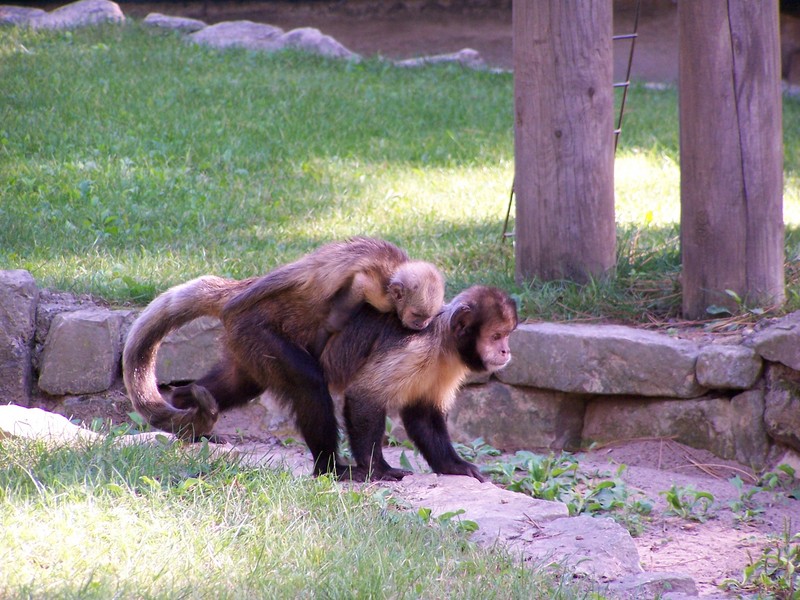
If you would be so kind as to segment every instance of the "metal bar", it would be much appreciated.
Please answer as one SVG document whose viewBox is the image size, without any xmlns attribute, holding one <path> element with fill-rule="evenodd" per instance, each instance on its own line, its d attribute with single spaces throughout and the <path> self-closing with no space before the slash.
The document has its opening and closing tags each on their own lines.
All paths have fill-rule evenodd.
<svg viewBox="0 0 800 600">
<path fill-rule="evenodd" d="M 632 68 L 632 64 L 636 40 L 638 36 L 638 27 L 641 9 L 641 0 L 637 0 L 636 11 L 635 15 L 633 32 L 629 38 L 631 40 L 630 45 L 627 68 L 625 81 L 630 83 L 630 76 Z M 624 85 L 623 94 L 621 101 L 619 116 L 616 129 L 614 133 L 614 148 L 615 154 L 617 149 L 619 140 L 619 136 L 622 130 L 622 123 L 629 85 Z"/>
</svg>

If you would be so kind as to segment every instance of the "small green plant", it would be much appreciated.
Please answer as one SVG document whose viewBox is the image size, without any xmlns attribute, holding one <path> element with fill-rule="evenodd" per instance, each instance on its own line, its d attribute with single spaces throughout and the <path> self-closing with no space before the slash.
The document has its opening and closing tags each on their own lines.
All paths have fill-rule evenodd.
<svg viewBox="0 0 800 600">
<path fill-rule="evenodd" d="M 570 515 L 587 514 L 594 516 L 602 514 L 609 516 L 628 529 L 633 536 L 640 535 L 644 529 L 644 519 L 652 512 L 652 504 L 648 499 L 635 497 L 620 477 L 627 467 L 620 465 L 614 478 L 606 475 L 587 476 L 580 472 L 578 461 L 568 453 L 544 455 L 539 455 L 526 451 L 519 451 L 508 461 L 496 463 L 485 470 L 498 483 L 513 491 L 521 492 L 536 498 L 563 502 L 567 506 Z"/>
<path fill-rule="evenodd" d="M 761 597 L 774 598 L 780 600 L 800 600 L 800 533 L 791 534 L 791 522 L 786 522 L 784 529 L 784 533 L 779 537 L 772 540 L 768 546 L 764 548 L 760 557 L 744 568 L 741 580 L 725 579 L 720 586 L 724 589 L 740 592 L 754 593 Z"/>
<path fill-rule="evenodd" d="M 410 449 L 414 448 L 413 444 L 408 440 L 402 440 L 394 433 L 394 423 L 391 418 L 387 416 L 385 426 L 385 435 L 387 446 L 396 447 L 402 447 Z"/>
<path fill-rule="evenodd" d="M 475 521 L 457 518 L 466 512 L 464 509 L 460 509 L 443 513 L 434 519 L 432 517 L 432 509 L 424 507 L 417 510 L 417 516 L 428 526 L 435 524 L 444 527 L 451 526 L 462 533 L 470 534 L 478 530 L 479 526 Z"/>
<path fill-rule="evenodd" d="M 711 493 L 697 490 L 692 486 L 678 486 L 673 484 L 669 490 L 660 492 L 660 495 L 664 496 L 668 504 L 667 514 L 672 514 L 688 520 L 692 520 L 700 522 L 704 522 L 713 516 L 714 497 Z"/>
<path fill-rule="evenodd" d="M 482 437 L 478 437 L 468 444 L 458 443 L 454 443 L 454 448 L 461 457 L 470 462 L 479 462 L 485 458 L 498 456 L 502 453 L 498 449 L 486 443 Z"/>
<path fill-rule="evenodd" d="M 752 523 L 760 520 L 761 516 L 765 511 L 765 507 L 756 501 L 755 496 L 763 489 L 758 486 L 750 486 L 745 488 L 744 483 L 738 475 L 728 480 L 738 491 L 739 493 L 738 499 L 730 501 L 729 506 L 734 514 L 734 518 L 737 523 Z"/>
<path fill-rule="evenodd" d="M 800 500 L 800 486 L 795 476 L 796 473 L 794 468 L 787 464 L 781 464 L 776 467 L 774 471 L 766 471 L 760 478 L 758 484 L 763 490 L 785 492 L 788 497 L 796 500 Z"/>
</svg>

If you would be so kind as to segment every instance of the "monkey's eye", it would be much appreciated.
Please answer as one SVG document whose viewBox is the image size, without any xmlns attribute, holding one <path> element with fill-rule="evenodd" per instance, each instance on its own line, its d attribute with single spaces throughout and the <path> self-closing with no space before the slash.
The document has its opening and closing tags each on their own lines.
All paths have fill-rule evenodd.
<svg viewBox="0 0 800 600">
<path fill-rule="evenodd" d="M 499 341 L 504 337 L 501 333 L 497 332 L 492 335 L 492 340 L 495 341 Z"/>
</svg>

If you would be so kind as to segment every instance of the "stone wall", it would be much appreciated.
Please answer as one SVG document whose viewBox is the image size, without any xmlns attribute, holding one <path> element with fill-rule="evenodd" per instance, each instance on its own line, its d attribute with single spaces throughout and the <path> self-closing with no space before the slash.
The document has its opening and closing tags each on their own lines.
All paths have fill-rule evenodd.
<svg viewBox="0 0 800 600">
<path fill-rule="evenodd" d="M 642 438 L 670 438 L 756 468 L 772 463 L 787 450 L 800 451 L 800 312 L 778 319 L 766 319 L 753 328 L 733 335 L 711 335 L 696 330 L 669 334 L 616 325 L 584 325 L 549 323 L 522 324 L 511 337 L 513 363 L 491 378 L 475 378 L 463 388 L 448 421 L 455 440 L 468 442 L 480 437 L 500 449 L 570 449 L 591 444 Z M 120 373 L 121 348 L 137 310 L 112 308 L 89 298 L 76 298 L 39 289 L 27 271 L 0 271 L 0 402 L 45 407 L 60 413 L 90 419 L 94 416 L 123 415 L 132 408 L 123 395 Z M 157 368 L 158 383 L 166 385 L 198 378 L 217 360 L 221 327 L 214 318 L 199 319 L 169 335 L 159 349 Z M 289 425 L 286 415 L 267 397 L 247 407 L 224 415 L 219 430 L 253 437 Z M 112 402 L 125 405 L 110 410 L 109 392 L 116 392 Z"/>
</svg>

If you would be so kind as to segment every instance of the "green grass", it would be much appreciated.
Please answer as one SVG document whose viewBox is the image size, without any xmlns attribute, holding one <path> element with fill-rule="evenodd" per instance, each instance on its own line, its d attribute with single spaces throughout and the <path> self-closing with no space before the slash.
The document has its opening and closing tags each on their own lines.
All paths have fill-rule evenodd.
<svg viewBox="0 0 800 600">
<path fill-rule="evenodd" d="M 0 38 L 0 267 L 29 269 L 41 286 L 96 294 L 114 302 L 143 304 L 165 288 L 204 273 L 241 277 L 262 273 L 331 240 L 357 234 L 380 236 L 405 247 L 413 257 L 435 261 L 447 276 L 449 295 L 475 282 L 502 286 L 519 298 L 522 315 L 548 319 L 607 318 L 634 321 L 675 316 L 679 306 L 677 223 L 679 208 L 677 97 L 675 90 L 654 90 L 636 85 L 629 95 L 616 169 L 619 260 L 616 279 L 581 286 L 568 282 L 515 284 L 512 243 L 500 241 L 513 174 L 513 76 L 478 72 L 450 65 L 401 70 L 374 59 L 357 65 L 291 52 L 270 55 L 242 50 L 219 51 L 187 44 L 179 37 L 132 24 L 58 32 L 33 32 L 3 27 Z M 796 260 L 800 254 L 800 101 L 785 99 L 787 259 Z M 787 268 L 791 309 L 800 307 L 799 278 L 791 264 Z"/>
<path fill-rule="evenodd" d="M 567 598 L 586 597 L 586 590 L 563 582 L 557 573 L 520 566 L 510 555 L 477 548 L 456 525 L 403 512 L 370 497 L 378 488 L 350 490 L 327 479 L 294 478 L 285 471 L 249 468 L 228 458 L 209 456 L 207 450 L 190 453 L 176 445 L 116 446 L 111 438 L 79 448 L 49 448 L 42 442 L 6 439 L 0 447 L 0 594 L 4 599 L 206 598 L 222 599 L 251 598 Z"/>
</svg>

